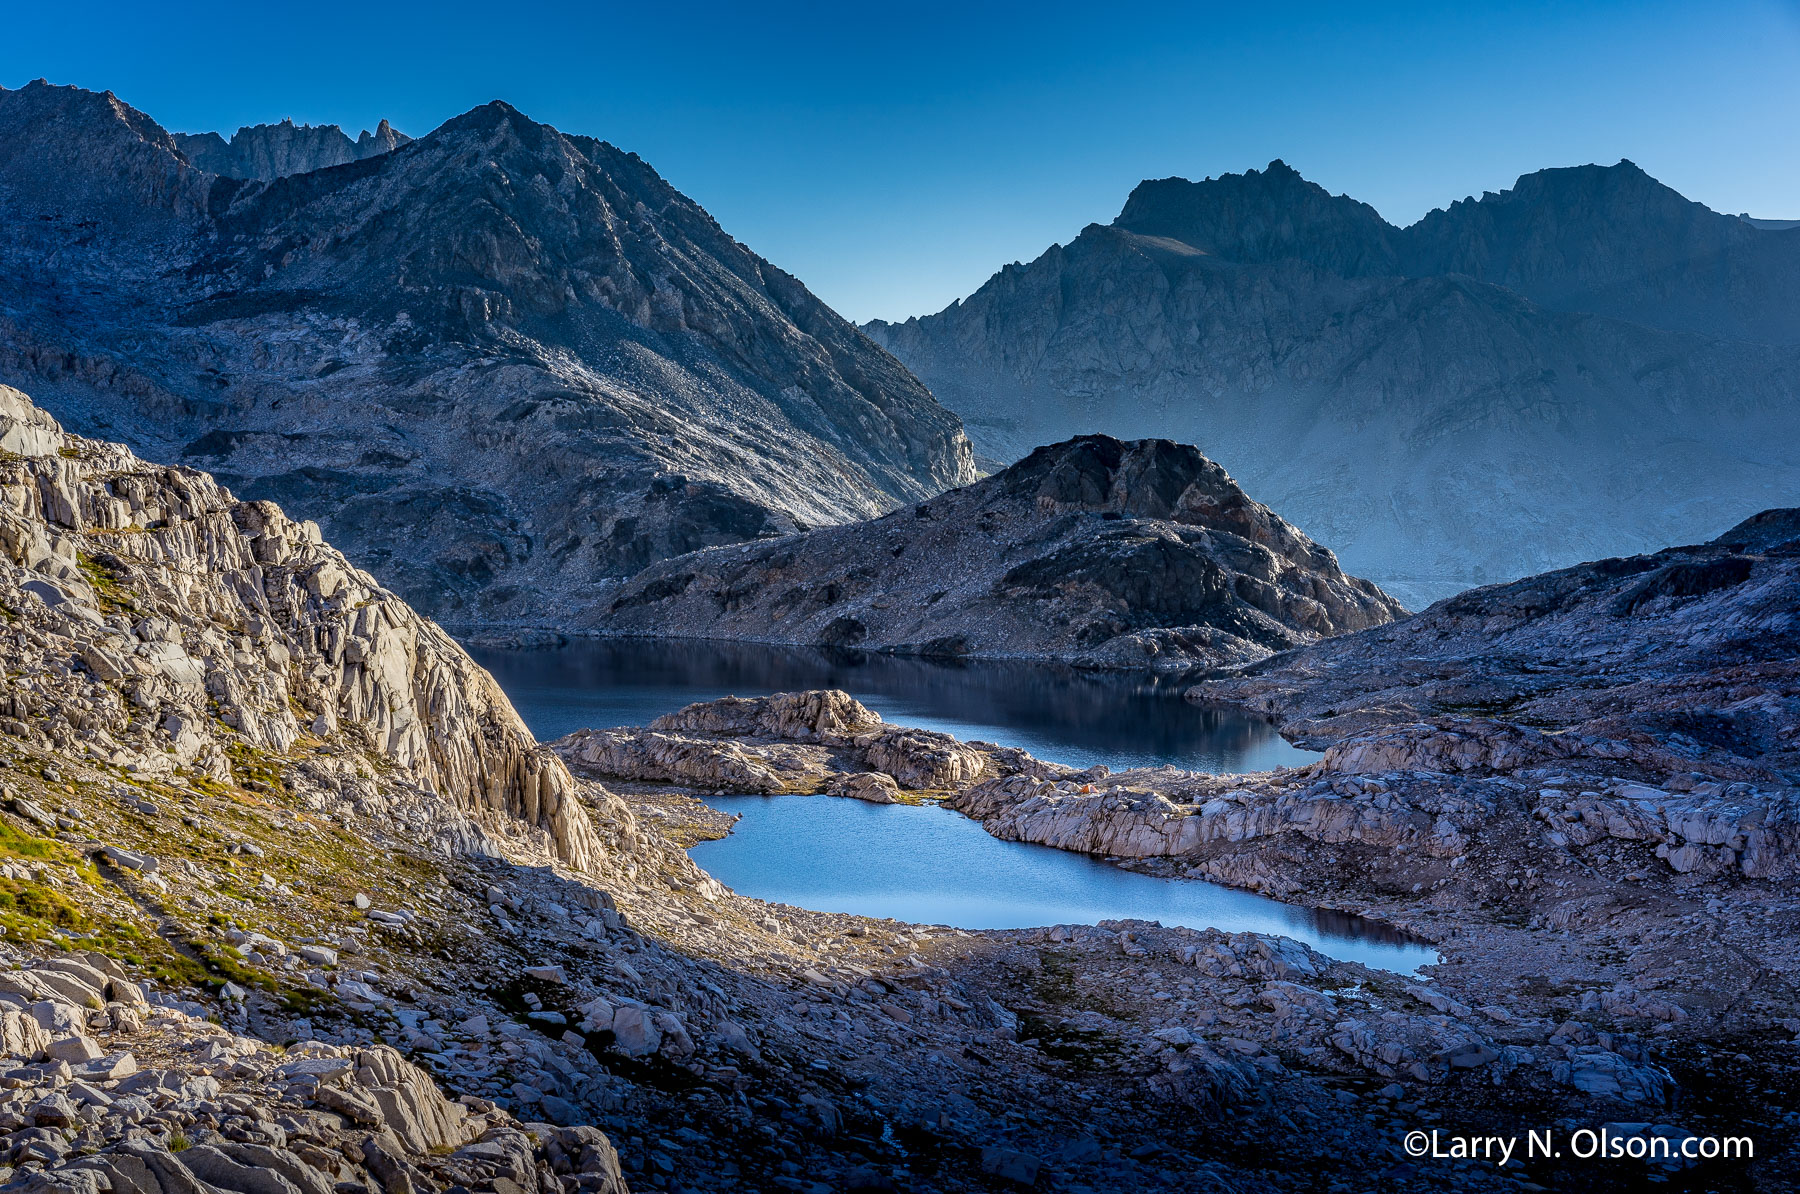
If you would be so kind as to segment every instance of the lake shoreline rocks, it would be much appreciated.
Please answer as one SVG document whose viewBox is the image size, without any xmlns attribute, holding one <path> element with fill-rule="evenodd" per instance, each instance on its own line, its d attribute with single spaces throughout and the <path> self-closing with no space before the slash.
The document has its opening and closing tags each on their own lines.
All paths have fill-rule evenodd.
<svg viewBox="0 0 1800 1194">
<path fill-rule="evenodd" d="M 1632 878 L 1654 851 L 1612 835 L 1581 844 L 1585 812 L 1556 823 L 1573 848 L 1537 875 L 1508 875 L 1474 820 L 1495 777 L 1328 765 L 1257 776 L 1076 772 L 1026 755 L 882 723 L 840 694 L 723 702 L 673 712 L 654 730 L 615 732 L 572 763 L 533 741 L 497 685 L 454 642 L 270 503 L 240 503 L 203 472 L 144 463 L 120 447 L 71 435 L 9 393 L 0 427 L 0 1055 L 0 1186 L 32 1194 L 616 1194 L 620 1191 L 1318 1190 L 1419 1182 L 1400 1139 L 1409 1123 L 1652 1125 L 1674 1132 L 1754 1133 L 1756 1181 L 1789 1181 L 1794 1130 L 1777 1098 L 1766 1111 L 1682 1096 L 1730 1089 L 1786 1090 L 1794 1070 L 1793 903 L 1780 882 L 1725 868 Z M 1086 824 L 1091 846 L 1132 846 L 1137 866 L 1174 875 L 1185 860 L 1155 850 L 1167 804 L 1223 829 L 1194 860 L 1243 885 L 1302 883 L 1308 903 L 1348 902 L 1432 940 L 1445 956 L 1421 981 L 1331 960 L 1288 939 L 1124 922 L 977 933 L 770 904 L 733 893 L 691 861 L 680 793 L 725 774 L 712 758 L 826 791 L 865 787 L 966 800 L 998 825 Z M 1459 1191 L 1516 1190 L 1520 1180 L 1491 1166 L 1452 1166 L 1428 1180 Z M 1591 1169 L 1539 1162 L 1528 1177 L 1545 1188 L 1595 1187 Z M 675 778 L 598 782 L 584 769 L 627 766 Z M 1560 814 L 1595 798 L 1542 776 Z M 1617 787 L 1595 788 L 1603 805 L 1640 797 Z"/>
<path fill-rule="evenodd" d="M 1675 1096 L 1676 1072 L 1698 1074 L 1701 1056 L 1727 1039 L 1735 1048 L 1794 1021 L 1800 1003 L 1786 986 L 1733 994 L 1752 975 L 1790 964 L 1797 940 L 1783 919 L 1800 911 L 1787 892 L 1787 841 L 1774 829 L 1744 830 L 1743 815 L 1763 824 L 1795 798 L 1789 787 L 1676 776 L 1657 789 L 1643 761 L 1615 751 L 1600 772 L 1571 765 L 1493 767 L 1457 754 L 1393 756 L 1353 738 L 1309 766 L 1253 775 L 1207 775 L 1168 768 L 1079 771 L 975 744 L 984 767 L 968 781 L 929 794 L 1000 837 L 1084 852 L 1152 875 L 1201 879 L 1362 916 L 1437 946 L 1444 958 L 1411 986 L 1438 1031 L 1467 1031 L 1465 1043 L 1436 1052 L 1494 1085 L 1531 1084 L 1535 1064 L 1579 1090 L 1652 1105 Z M 774 714 L 779 708 L 851 708 L 846 695 L 809 693 L 690 707 L 665 724 L 718 735 L 713 755 L 723 762 L 748 749 L 775 764 L 778 744 L 832 738 L 838 727 Z M 1334 1034 L 1296 1048 L 1362 1051 L 1375 1074 L 1426 1081 L 1391 1035 L 1409 1031 L 1391 1009 L 1375 1017 L 1388 1039 L 1357 1044 L 1367 1024 L 1334 1019 Z M 1746 1063 L 1785 1074 L 1793 1067 L 1786 1051 L 1758 1047 Z M 724 769 L 696 783 L 705 770 L 690 758 L 690 790 L 735 790 Z M 766 785 L 763 792 L 830 790 L 814 769 L 803 786 Z M 1060 943 L 1092 930 L 1041 930 L 1033 940 Z M 1132 957 L 1139 926 L 1130 927 L 1117 948 Z M 1744 979 L 1720 981 L 1720 969 L 1749 964 Z M 619 729 L 612 741 L 628 742 L 644 732 Z M 1738 822 L 1719 819 L 1725 806 L 1741 810 Z M 844 722 L 867 731 L 868 720 L 853 713 Z"/>
</svg>

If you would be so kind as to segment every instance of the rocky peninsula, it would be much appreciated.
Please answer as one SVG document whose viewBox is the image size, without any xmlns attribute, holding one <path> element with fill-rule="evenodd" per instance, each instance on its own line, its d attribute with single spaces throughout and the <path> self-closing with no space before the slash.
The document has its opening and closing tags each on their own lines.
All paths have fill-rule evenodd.
<svg viewBox="0 0 1800 1194">
<path fill-rule="evenodd" d="M 1190 447 L 1163 440 L 1120 441 L 1106 436 L 1085 436 L 1040 449 L 994 476 L 873 520 L 679 557 L 648 568 L 621 588 L 595 627 L 603 632 L 819 645 L 949 657 L 1056 659 L 1096 668 L 1179 670 L 1243 663 L 1326 636 L 1388 622 L 1405 611 L 1374 585 L 1343 573 L 1331 552 L 1246 494 L 1220 467 Z"/>
</svg>

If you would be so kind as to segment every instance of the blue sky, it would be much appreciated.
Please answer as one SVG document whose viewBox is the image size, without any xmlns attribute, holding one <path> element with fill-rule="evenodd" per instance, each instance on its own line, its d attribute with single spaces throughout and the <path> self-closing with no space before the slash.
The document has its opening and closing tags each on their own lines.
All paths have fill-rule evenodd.
<svg viewBox="0 0 1800 1194">
<path fill-rule="evenodd" d="M 277 12 L 239 3 L 34 5 L 14 8 L 0 53 L 0 83 L 11 88 L 36 77 L 113 91 L 175 131 L 231 128 L 285 117 L 359 130 L 385 116 L 414 136 L 479 103 L 502 97 L 535 118 L 637 151 L 743 240 L 854 319 L 924 314 L 972 291 L 995 270 L 1113 217 L 1138 179 L 1236 172 L 1280 157 L 1331 191 L 1353 194 L 1402 224 L 1464 195 L 1502 189 L 1536 168 L 1628 157 L 1685 194 L 1724 211 L 1800 219 L 1800 2 L 1775 3 L 1237 4 L 890 4 L 442 3 L 313 4 Z"/>
</svg>

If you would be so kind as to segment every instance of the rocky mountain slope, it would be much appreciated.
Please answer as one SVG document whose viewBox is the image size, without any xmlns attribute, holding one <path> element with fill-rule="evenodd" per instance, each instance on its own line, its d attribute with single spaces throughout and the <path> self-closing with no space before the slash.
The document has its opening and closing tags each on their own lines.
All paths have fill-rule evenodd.
<svg viewBox="0 0 1800 1194">
<path fill-rule="evenodd" d="M 553 1128 L 535 1140 L 490 1104 L 451 1103 L 422 1069 L 346 1024 L 348 1046 L 311 1039 L 305 1008 L 374 993 L 339 957 L 362 954 L 369 930 L 345 923 L 360 914 L 408 935 L 414 917 L 375 909 L 366 891 L 397 882 L 390 833 L 439 858 L 506 859 L 594 874 L 609 856 L 576 782 L 556 757 L 538 748 L 497 686 L 448 638 L 270 503 L 239 503 L 203 473 L 142 463 L 122 446 L 70 436 L 18 392 L 0 386 L 0 601 L 5 669 L 0 837 L 0 914 L 8 939 L 0 972 L 0 1027 L 9 1083 L 0 1113 L 8 1188 L 82 1193 L 171 1190 L 325 1191 L 343 1180 L 416 1190 L 581 1172 L 595 1191 L 623 1192 L 617 1155 L 601 1131 Z M 298 1033 L 273 1035 L 266 1015 L 285 1013 Z M 293 949 L 268 932 L 310 928 Z M 233 875 L 242 858 L 261 873 Z"/>
<path fill-rule="evenodd" d="M 228 141 L 215 131 L 197 134 L 171 133 L 171 137 L 180 153 L 196 168 L 229 178 L 270 180 L 348 163 L 388 152 L 412 140 L 382 120 L 373 132 L 363 129 L 354 141 L 337 125 L 296 125 L 290 118 L 279 123 L 240 127 Z"/>
<path fill-rule="evenodd" d="M 1600 1130 L 1644 1141 L 1750 1134 L 1756 1157 L 1706 1163 L 1707 1182 L 1792 1185 L 1795 993 L 1791 893 L 1758 870 L 1792 865 L 1792 839 L 1768 817 L 1735 866 L 1693 865 L 1692 842 L 1660 856 L 1610 805 L 1641 807 L 1651 768 L 1630 755 L 1608 758 L 1618 774 L 1380 771 L 1371 755 L 1254 777 L 1076 771 L 1011 750 L 887 724 L 841 692 L 730 700 L 673 711 L 653 728 L 578 734 L 558 745 L 583 776 L 535 745 L 491 680 L 440 632 L 270 503 L 237 501 L 202 472 L 143 462 L 123 447 L 71 435 L 10 389 L 0 395 L 0 1184 L 24 1194 L 622 1194 L 626 1191 L 1356 1190 L 1394 1181 L 1454 1190 L 1641 1189 L 1644 1166 L 1535 1158 L 1523 1168 L 1408 1158 L 1402 1133 L 1417 1121 L 1499 1132 Z M 1139 829 L 1110 838 L 1150 869 L 1204 874 L 1374 912 L 1444 944 L 1428 978 L 1373 971 L 1278 937 L 1126 922 L 973 933 L 767 904 L 730 892 L 695 866 L 678 844 L 725 828 L 688 792 L 738 784 L 739 772 L 782 790 L 908 801 L 945 795 L 1004 833 L 1056 805 L 1096 828 L 1135 808 Z M 1730 834 L 1730 808 L 1783 808 L 1780 785 L 1690 777 L 1681 835 Z M 1529 778 L 1568 849 L 1473 829 L 1515 799 Z M 1762 569 L 1791 534 L 1767 518 L 1720 551 Z M 1171 818 L 1211 827 L 1209 852 L 1174 858 L 1153 848 Z M 1504 865 L 1525 848 L 1541 851 L 1541 870 Z M 1651 604 L 1705 586 L 1670 581 Z"/>
<path fill-rule="evenodd" d="M 1472 764 L 1491 765 L 1491 751 L 1500 750 L 1516 765 L 1591 755 L 1600 760 L 1623 748 L 1667 774 L 1696 769 L 1747 780 L 1796 782 L 1800 773 L 1800 510 L 1766 510 L 1707 543 L 1597 562 L 1457 595 L 1405 620 L 1267 659 L 1231 678 L 1199 686 L 1191 696 L 1251 707 L 1277 720 L 1286 734 L 1318 746 L 1376 734 L 1370 752 L 1410 758 L 1404 743 L 1418 737 L 1449 753 L 1429 765 L 1448 766 L 1460 750 Z M 1515 723 L 1492 748 L 1437 742 L 1437 730 L 1472 714 L 1496 723 Z"/>
<path fill-rule="evenodd" d="M 203 464 L 246 497 L 271 499 L 321 524 L 333 540 L 421 608 L 465 626 L 561 623 L 615 579 L 669 554 L 875 514 L 975 477 L 961 427 L 907 371 L 780 270 L 751 253 L 634 155 L 535 123 L 503 104 L 485 105 L 391 151 L 340 166 L 266 180 L 235 180 L 198 168 L 151 119 L 111 96 L 37 83 L 0 94 L 0 367 L 73 427 L 123 439 L 148 455 Z"/>
<path fill-rule="evenodd" d="M 120 445 L 72 437 L 16 390 L 0 386 L 1 543 L 6 551 L 10 634 L 6 732 L 25 743 L 74 755 L 124 775 L 181 786 L 223 784 L 256 770 L 263 752 L 286 753 L 343 736 L 379 753 L 403 784 L 389 783 L 386 799 L 411 794 L 387 813 L 467 849 L 482 849 L 493 834 L 541 833 L 539 852 L 584 870 L 598 864 L 601 848 L 559 761 L 539 750 L 498 686 L 446 635 L 321 541 L 316 525 L 291 521 L 272 502 L 238 502 L 205 473 L 145 464 Z M 320 757 L 319 780 L 358 799 L 383 800 L 350 759 Z"/>
<path fill-rule="evenodd" d="M 1350 569 L 1416 606 L 1465 587 L 1690 538 L 1790 499 L 1800 468 L 1793 446 L 1800 412 L 1800 232 L 1709 212 L 1627 164 L 1530 174 L 1509 191 L 1464 201 L 1401 230 L 1351 198 L 1330 195 L 1278 161 L 1266 169 L 1199 182 L 1171 179 L 1141 183 L 1111 226 L 1094 225 L 1030 263 L 1005 267 L 972 296 L 932 316 L 865 328 L 963 416 L 981 453 L 1008 462 L 1039 444 L 1086 431 L 1191 441 L 1312 535 L 1332 543 Z"/>
<path fill-rule="evenodd" d="M 1323 636 L 1388 622 L 1403 610 L 1372 584 L 1343 574 L 1332 554 L 1243 492 L 1220 467 L 1190 447 L 1156 439 L 1129 443 L 1091 435 L 1041 449 L 999 474 L 876 520 L 683 556 L 651 567 L 624 585 L 596 626 L 608 632 L 832 645 L 923 654 L 1074 659 L 1090 666 L 1171 669 L 1239 663 Z"/>
</svg>

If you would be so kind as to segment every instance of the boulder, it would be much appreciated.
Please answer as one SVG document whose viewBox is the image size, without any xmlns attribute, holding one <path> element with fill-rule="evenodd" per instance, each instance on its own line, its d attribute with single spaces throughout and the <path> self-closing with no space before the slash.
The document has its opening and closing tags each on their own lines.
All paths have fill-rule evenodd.
<svg viewBox="0 0 1800 1194">
<path fill-rule="evenodd" d="M 653 1014 L 641 1007 L 626 1005 L 617 1008 L 612 1017 L 610 1027 L 614 1034 L 614 1048 L 630 1056 L 644 1056 L 657 1052 L 662 1044 L 662 1031 L 657 1025 Z"/>
</svg>

